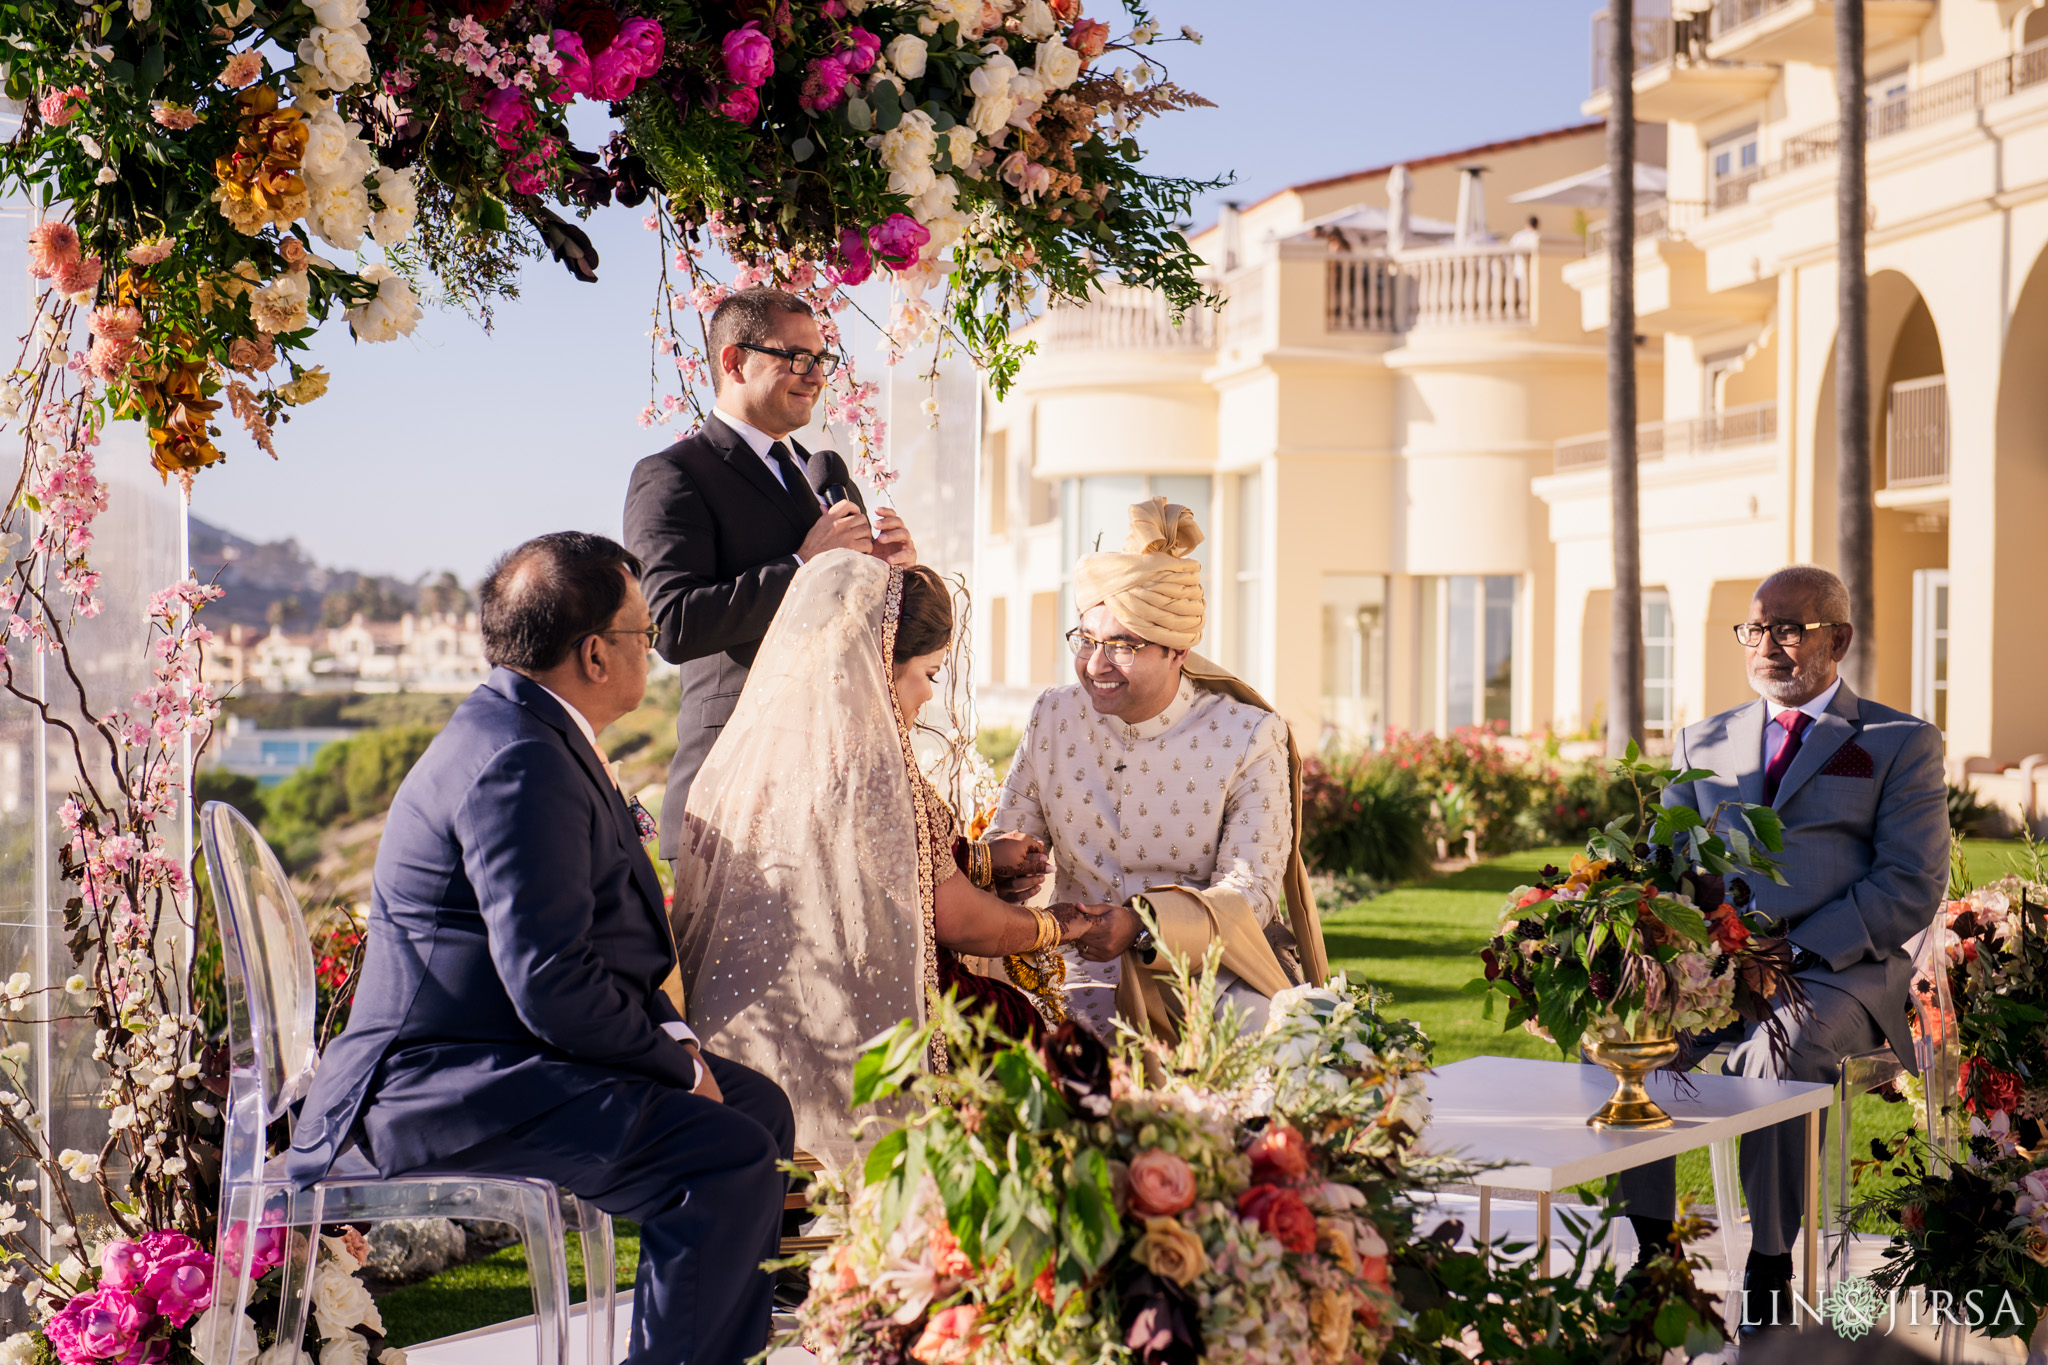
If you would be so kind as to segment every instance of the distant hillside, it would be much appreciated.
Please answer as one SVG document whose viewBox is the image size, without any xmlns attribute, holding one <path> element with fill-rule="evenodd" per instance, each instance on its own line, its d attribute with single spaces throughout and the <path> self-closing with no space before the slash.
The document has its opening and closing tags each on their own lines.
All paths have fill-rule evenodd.
<svg viewBox="0 0 2048 1365">
<path fill-rule="evenodd" d="M 216 581 L 227 590 L 225 597 L 207 609 L 206 618 L 217 632 L 232 623 L 263 627 L 276 620 L 289 632 L 304 632 L 320 626 L 343 624 L 357 611 L 370 620 L 394 620 L 413 610 L 463 610 L 469 605 L 469 595 L 449 572 L 413 581 L 319 566 L 293 538 L 261 544 L 194 517 L 190 521 L 193 567 L 201 581 Z"/>
</svg>

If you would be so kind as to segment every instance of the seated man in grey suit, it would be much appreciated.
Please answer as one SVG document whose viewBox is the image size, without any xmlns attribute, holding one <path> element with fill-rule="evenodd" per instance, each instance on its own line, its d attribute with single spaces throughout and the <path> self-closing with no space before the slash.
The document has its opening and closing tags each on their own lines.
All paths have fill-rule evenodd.
<svg viewBox="0 0 2048 1365">
<path fill-rule="evenodd" d="M 1753 888 L 1758 909 L 1788 923 L 1795 971 L 1811 1003 L 1811 1016 L 1787 1019 L 1791 1054 L 1781 1074 L 1760 1028 L 1738 1025 L 1725 1032 L 1736 1045 L 1728 1070 L 1745 1075 L 1834 1083 L 1844 1056 L 1888 1045 L 1910 1067 L 1915 1058 L 1905 1019 L 1912 962 L 1904 945 L 1930 923 L 1947 886 L 1948 829 L 1940 731 L 1919 719 L 1854 695 L 1836 672 L 1853 636 L 1848 593 L 1835 574 L 1812 565 L 1782 569 L 1762 583 L 1737 634 L 1752 686 L 1763 698 L 1684 728 L 1672 759 L 1676 769 L 1711 769 L 1716 776 L 1668 788 L 1664 799 L 1710 816 L 1723 801 L 1771 806 L 1784 822 L 1783 886 L 1759 881 Z M 1752 1244 L 1744 1284 L 1743 1335 L 1791 1322 L 1792 1242 L 1800 1227 L 1805 1175 L 1803 1118 L 1749 1134 L 1741 1142 L 1740 1173 L 1751 1217 Z M 1663 1246 L 1674 1211 L 1674 1163 L 1668 1159 L 1623 1174 L 1623 1198 L 1645 1251 Z"/>
<path fill-rule="evenodd" d="M 772 1080 L 703 1050 L 660 987 L 676 964 L 660 887 L 632 812 L 596 746 L 596 735 L 642 701 L 653 628 L 632 555 L 602 536 L 563 532 L 530 540 L 500 559 L 479 588 L 482 637 L 495 671 L 460 707 L 400 786 L 377 853 L 365 960 L 346 1031 L 326 1049 L 297 1126 L 288 1172 L 308 1186 L 346 1153 L 386 1176 L 423 1171 L 541 1177 L 642 1228 L 629 1365 L 734 1365 L 765 1347 L 773 1287 L 760 1262 L 775 1255 L 795 1126 L 789 1102 Z"/>
</svg>

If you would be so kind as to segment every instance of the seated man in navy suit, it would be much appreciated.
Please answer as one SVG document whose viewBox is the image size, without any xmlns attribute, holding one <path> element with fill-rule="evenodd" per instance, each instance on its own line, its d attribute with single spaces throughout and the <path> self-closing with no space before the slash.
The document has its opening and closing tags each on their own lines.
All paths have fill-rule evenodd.
<svg viewBox="0 0 2048 1365">
<path fill-rule="evenodd" d="M 1737 1043 L 1725 1070 L 1742 1075 L 1835 1083 L 1843 1057 L 1888 1045 L 1907 1067 L 1917 1069 L 1906 1014 L 1912 965 L 1906 944 L 1930 924 L 1947 886 L 1949 838 L 1940 731 L 1924 721 L 1856 695 L 1837 674 L 1853 635 L 1848 592 L 1832 571 L 1802 564 L 1777 571 L 1761 584 L 1735 636 L 1759 699 L 1684 728 L 1674 749 L 1674 768 L 1710 770 L 1713 776 L 1666 788 L 1665 801 L 1711 816 L 1726 802 L 1771 806 L 1783 822 L 1782 885 L 1757 880 L 1752 887 L 1758 909 L 1788 924 L 1794 969 L 1812 1009 L 1802 1018 L 1782 1007 L 1790 1053 L 1781 1070 L 1760 1027 L 1735 1025 L 1717 1040 Z M 1792 1241 L 1800 1229 L 1805 1175 L 1804 1123 L 1802 1118 L 1748 1134 L 1740 1142 L 1740 1172 L 1750 1214 L 1752 1244 L 1744 1279 L 1743 1335 L 1791 1323 Z M 1622 1173 L 1621 1194 L 1646 1254 L 1672 1232 L 1675 1163 L 1668 1159 Z"/>
<path fill-rule="evenodd" d="M 757 1072 L 703 1052 L 661 987 L 675 963 L 662 894 L 635 818 L 596 746 L 596 734 L 641 703 L 653 630 L 634 558 L 610 539 L 564 532 L 531 540 L 501 558 L 480 587 L 483 648 L 495 671 L 463 704 L 400 786 L 375 864 L 366 956 L 347 1031 L 327 1049 L 297 1126 L 289 1171 L 301 1185 L 318 1181 L 351 1145 L 383 1176 L 425 1170 L 543 1177 L 642 1228 L 630 1362 L 735 1365 L 765 1347 L 773 1286 L 759 1264 L 776 1253 L 794 1124 L 784 1092 Z"/>
</svg>

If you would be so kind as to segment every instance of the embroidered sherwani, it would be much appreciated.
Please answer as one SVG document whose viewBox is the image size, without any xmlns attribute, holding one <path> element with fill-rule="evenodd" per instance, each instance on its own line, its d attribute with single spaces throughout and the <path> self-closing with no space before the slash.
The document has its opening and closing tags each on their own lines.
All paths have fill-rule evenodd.
<svg viewBox="0 0 2048 1365">
<path fill-rule="evenodd" d="M 1150 887 L 1177 884 L 1203 890 L 1226 886 L 1244 895 L 1262 926 L 1272 923 L 1284 904 L 1283 879 L 1291 845 L 1293 820 L 1285 722 L 1280 716 L 1197 686 L 1184 676 L 1172 701 L 1158 716 L 1132 725 L 1096 712 L 1079 684 L 1050 689 L 1036 702 L 994 814 L 992 829 L 1021 831 L 1045 840 L 1054 862 L 1056 901 L 1120 903 Z M 1068 1005 L 1073 1016 L 1105 1036 L 1111 1031 L 1120 962 L 1088 963 L 1070 948 L 1066 950 Z M 1225 973 L 1222 982 L 1234 1001 L 1262 1021 L 1266 999 Z"/>
</svg>

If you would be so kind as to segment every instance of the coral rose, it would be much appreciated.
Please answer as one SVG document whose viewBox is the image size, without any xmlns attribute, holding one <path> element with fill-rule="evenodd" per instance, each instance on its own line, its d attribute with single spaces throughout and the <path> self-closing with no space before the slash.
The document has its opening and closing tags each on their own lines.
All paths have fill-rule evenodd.
<svg viewBox="0 0 2048 1365">
<path fill-rule="evenodd" d="M 65 89 L 51 89 L 42 96 L 38 103 L 39 110 L 45 122 L 53 126 L 62 126 L 74 120 L 89 101 L 83 86 L 74 85 Z"/>
<path fill-rule="evenodd" d="M 1963 1061 L 1957 1092 L 1971 1112 L 1986 1116 L 1999 1112 L 2011 1113 L 2017 1109 L 2024 1090 L 2024 1081 L 2018 1076 L 1991 1065 L 1981 1058 L 1970 1058 Z"/>
<path fill-rule="evenodd" d="M 2022 1240 L 2024 1252 L 2038 1264 L 2048 1266 L 2048 1233 L 2039 1227 L 2030 1227 L 2025 1230 Z"/>
<path fill-rule="evenodd" d="M 1101 21 L 1084 19 L 1074 24 L 1066 42 L 1085 60 L 1091 60 L 1100 56 L 1104 50 L 1109 36 L 1109 25 Z"/>
<path fill-rule="evenodd" d="M 1184 1287 L 1211 1268 L 1201 1240 L 1178 1220 L 1171 1217 L 1152 1216 L 1144 1219 L 1146 1231 L 1132 1249 L 1133 1258 L 1154 1274 Z"/>
<path fill-rule="evenodd" d="M 940 1276 L 963 1277 L 972 1273 L 973 1267 L 947 1222 L 942 1219 L 933 1226 L 929 1239 L 930 1259 L 935 1272 Z"/>
<path fill-rule="evenodd" d="M 963 1360 L 979 1343 L 979 1333 L 975 1330 L 980 1308 L 969 1303 L 950 1307 L 932 1315 L 919 1339 L 909 1348 L 911 1357 L 928 1365 Z"/>
<path fill-rule="evenodd" d="M 1195 1178 L 1186 1161 L 1177 1155 L 1154 1147 L 1138 1153 L 1131 1162 L 1126 1177 L 1129 1205 L 1132 1211 L 1142 1217 L 1175 1215 L 1189 1207 L 1196 1197 Z"/>
<path fill-rule="evenodd" d="M 1291 1189 L 1262 1184 L 1250 1187 L 1237 1197 L 1237 1209 L 1240 1216 L 1256 1222 L 1260 1229 L 1280 1242 L 1285 1250 L 1300 1253 L 1312 1252 L 1316 1247 L 1317 1233 L 1316 1220 L 1297 1192 Z"/>
<path fill-rule="evenodd" d="M 1255 1184 L 1293 1185 L 1303 1181 L 1311 1171 L 1311 1153 L 1300 1132 L 1288 1125 L 1276 1123 L 1267 1126 L 1253 1141 L 1246 1152 L 1252 1163 L 1252 1179 Z"/>
<path fill-rule="evenodd" d="M 1723 902 L 1706 916 L 1713 939 L 1724 953 L 1733 954 L 1739 952 L 1747 945 L 1751 931 L 1734 905 Z"/>
</svg>

